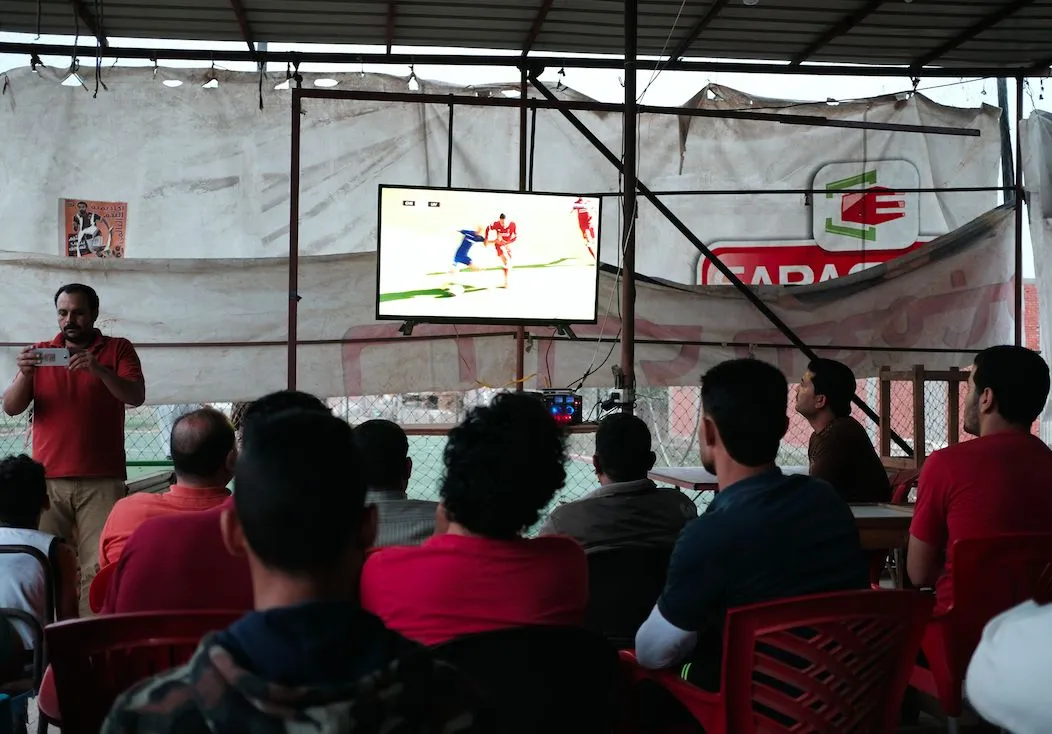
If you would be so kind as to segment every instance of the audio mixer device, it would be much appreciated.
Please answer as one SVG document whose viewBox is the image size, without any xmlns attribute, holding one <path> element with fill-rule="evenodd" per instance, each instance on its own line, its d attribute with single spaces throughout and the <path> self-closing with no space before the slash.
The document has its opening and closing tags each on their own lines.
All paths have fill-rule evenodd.
<svg viewBox="0 0 1052 734">
<path fill-rule="evenodd" d="M 547 389 L 540 392 L 541 396 L 557 423 L 566 426 L 579 424 L 583 422 L 583 398 L 572 390 Z"/>
</svg>

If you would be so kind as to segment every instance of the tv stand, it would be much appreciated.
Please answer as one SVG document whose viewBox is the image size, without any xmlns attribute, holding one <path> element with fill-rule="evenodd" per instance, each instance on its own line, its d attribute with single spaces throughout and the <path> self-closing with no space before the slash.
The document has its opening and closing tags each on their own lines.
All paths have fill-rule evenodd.
<svg viewBox="0 0 1052 734">
<path fill-rule="evenodd" d="M 413 332 L 415 326 L 419 322 L 411 321 L 406 321 L 399 327 L 398 331 L 405 336 L 411 336 Z"/>
<path fill-rule="evenodd" d="M 554 328 L 556 329 L 556 333 L 569 339 L 575 341 L 579 339 L 574 332 L 569 324 L 556 324 Z"/>
</svg>

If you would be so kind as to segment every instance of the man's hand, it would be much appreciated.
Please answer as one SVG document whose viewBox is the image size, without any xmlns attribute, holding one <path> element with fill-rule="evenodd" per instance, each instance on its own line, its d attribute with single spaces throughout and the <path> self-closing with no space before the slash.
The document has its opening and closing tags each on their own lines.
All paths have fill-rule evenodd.
<svg viewBox="0 0 1052 734">
<path fill-rule="evenodd" d="M 80 351 L 71 355 L 68 365 L 69 371 L 85 371 L 97 377 L 100 376 L 104 368 L 98 362 L 92 352 L 88 351 Z"/>
<path fill-rule="evenodd" d="M 16 359 L 16 363 L 21 373 L 27 378 L 32 376 L 38 363 L 36 356 L 33 353 L 35 347 L 31 345 L 23 348 L 18 355 Z"/>
</svg>

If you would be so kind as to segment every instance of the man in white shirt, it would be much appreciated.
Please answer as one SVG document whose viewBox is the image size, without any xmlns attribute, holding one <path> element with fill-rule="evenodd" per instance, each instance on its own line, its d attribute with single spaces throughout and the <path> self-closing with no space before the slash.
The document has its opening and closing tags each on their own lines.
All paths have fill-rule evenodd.
<svg viewBox="0 0 1052 734">
<path fill-rule="evenodd" d="M 988 622 L 967 671 L 965 690 L 967 698 L 983 719 L 1015 734 L 1037 734 L 1049 731 L 1052 718 L 1052 657 L 1047 653 L 1052 647 L 1052 604 L 1040 605 L 1031 600 L 1006 611 Z"/>
</svg>

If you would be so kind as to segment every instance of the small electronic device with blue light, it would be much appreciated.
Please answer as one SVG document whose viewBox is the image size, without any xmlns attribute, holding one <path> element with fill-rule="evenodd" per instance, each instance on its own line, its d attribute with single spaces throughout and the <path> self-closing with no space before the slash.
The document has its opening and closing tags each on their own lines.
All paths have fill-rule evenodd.
<svg viewBox="0 0 1052 734">
<path fill-rule="evenodd" d="M 541 391 L 541 396 L 553 417 L 559 425 L 577 425 L 583 423 L 583 398 L 572 390 L 559 390 L 549 389 Z"/>
</svg>

